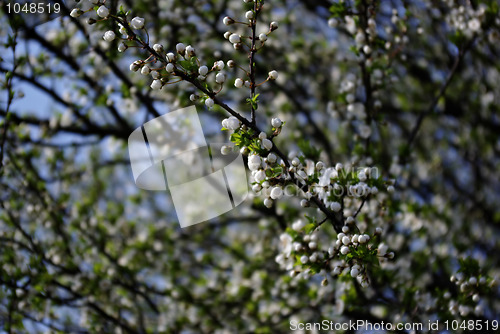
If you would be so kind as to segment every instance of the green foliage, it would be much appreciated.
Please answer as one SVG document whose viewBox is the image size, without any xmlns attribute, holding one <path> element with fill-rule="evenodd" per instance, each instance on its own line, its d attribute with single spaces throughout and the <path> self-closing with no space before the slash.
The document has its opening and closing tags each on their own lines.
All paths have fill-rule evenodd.
<svg viewBox="0 0 500 334">
<path fill-rule="evenodd" d="M 348 3 L 341 1 L 343 2 L 333 3 L 330 7 L 330 9 L 329 9 L 333 16 L 333 17 L 337 17 L 342 18 L 349 13 L 349 8 L 347 4 Z"/>
</svg>

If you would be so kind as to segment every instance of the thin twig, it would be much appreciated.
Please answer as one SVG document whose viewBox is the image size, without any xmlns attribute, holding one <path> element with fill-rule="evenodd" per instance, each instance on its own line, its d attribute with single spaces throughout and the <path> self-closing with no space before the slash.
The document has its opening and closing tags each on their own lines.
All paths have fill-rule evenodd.
<svg viewBox="0 0 500 334">
<path fill-rule="evenodd" d="M 409 138 L 407 143 L 408 151 L 412 145 L 421 127 L 423 121 L 425 117 L 431 114 L 435 109 L 440 99 L 445 95 L 446 91 L 450 84 L 453 78 L 457 71 L 458 67 L 460 63 L 463 59 L 466 53 L 475 41 L 475 38 L 473 38 L 460 50 L 451 69 L 445 81 L 441 87 L 438 93 L 431 102 L 427 110 L 421 113 L 418 118 L 415 125 L 412 130 Z"/>
<path fill-rule="evenodd" d="M 10 71 L 10 76 L 6 78 L 6 82 L 5 87 L 8 95 L 7 104 L 5 111 L 5 121 L 3 125 L 2 134 L 0 141 L 0 176 L 2 175 L 3 167 L 3 161 L 5 146 L 6 139 L 10 121 L 10 108 L 12 104 L 14 97 L 14 92 L 12 89 L 12 82 L 17 65 L 15 51 L 16 51 L 17 29 L 14 29 L 14 33 L 12 37 L 12 46 L 13 64 L 13 68 L 11 72 Z"/>
<path fill-rule="evenodd" d="M 359 214 L 367 199 L 367 197 L 365 197 L 362 202 L 358 209 L 354 215 L 353 218 L 356 218 L 358 214 Z"/>
<path fill-rule="evenodd" d="M 255 55 L 257 51 L 256 46 L 256 25 L 258 13 L 260 9 L 260 4 L 257 3 L 257 1 L 254 1 L 254 17 L 251 21 L 251 29 L 252 33 L 251 40 L 251 44 L 249 61 L 250 75 L 249 74 L 250 82 L 250 97 L 251 101 L 254 97 L 256 88 L 255 81 Z M 251 111 L 251 123 L 255 125 L 256 123 L 256 115 L 254 105 L 253 103 L 250 103 Z"/>
</svg>

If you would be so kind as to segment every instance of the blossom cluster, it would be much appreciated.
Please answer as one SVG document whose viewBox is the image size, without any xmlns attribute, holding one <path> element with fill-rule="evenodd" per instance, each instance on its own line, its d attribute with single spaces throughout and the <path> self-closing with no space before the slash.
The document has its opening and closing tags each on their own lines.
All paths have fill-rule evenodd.
<svg viewBox="0 0 500 334">
<path fill-rule="evenodd" d="M 306 223 L 302 220 L 298 220 L 280 236 L 280 254 L 276 256 L 275 260 L 281 267 L 289 272 L 291 277 L 297 277 L 297 279 L 303 279 L 315 274 L 324 275 L 328 274 L 332 277 L 341 276 L 348 276 L 356 279 L 362 287 L 367 287 L 371 284 L 366 267 L 382 259 L 394 259 L 394 252 L 387 252 L 388 248 L 383 242 L 378 243 L 383 229 L 377 227 L 372 235 L 364 233 L 354 233 L 359 230 L 353 221 L 343 227 L 342 232 L 337 234 L 337 239 L 328 249 L 321 249 L 318 234 L 314 220 L 308 218 L 310 222 Z M 329 283 L 326 278 L 321 284 L 325 285 Z M 325 248 L 329 245 L 326 243 Z"/>
<path fill-rule="evenodd" d="M 382 242 L 377 248 L 373 242 L 378 230 L 372 235 L 361 233 L 356 223 L 356 217 L 368 197 L 375 196 L 382 190 L 393 192 L 395 186 L 384 181 L 370 168 L 360 168 L 355 171 L 350 167 L 344 167 L 340 162 L 330 168 L 318 156 L 310 157 L 303 153 L 291 152 L 287 157 L 276 147 L 275 140 L 281 133 L 285 122 L 276 117 L 270 119 L 271 131 L 267 133 L 258 128 L 253 117 L 250 122 L 234 110 L 228 110 L 232 115 L 222 121 L 222 130 L 229 130 L 231 142 L 246 156 L 252 179 L 252 191 L 261 195 L 264 206 L 270 208 L 284 196 L 299 196 L 301 207 L 317 207 L 327 215 L 327 219 L 335 219 L 338 240 L 326 251 L 318 251 L 317 234 L 300 236 L 303 227 L 301 222 L 294 223 L 289 237 L 293 239 L 295 256 L 298 266 L 292 272 L 318 273 L 322 268 L 317 267 L 324 261 L 335 276 L 346 270 L 364 286 L 368 285 L 369 280 L 366 274 L 365 264 L 377 256 L 390 259 L 394 257 Z M 124 12 L 114 14 L 103 4 L 97 1 L 95 9 L 99 20 L 113 19 L 118 25 L 118 33 L 112 30 L 107 31 L 102 35 L 105 42 L 112 42 L 119 37 L 118 51 L 122 52 L 133 46 L 138 46 L 148 51 L 148 56 L 132 62 L 129 67 L 132 72 L 151 77 L 151 89 L 160 90 L 167 85 L 186 80 L 197 88 L 200 92 L 191 94 L 190 98 L 192 102 L 202 99 L 207 107 L 211 108 L 218 104 L 217 94 L 221 92 L 228 77 L 225 68 L 242 70 L 247 77 L 238 77 L 233 81 L 236 88 L 250 88 L 251 96 L 247 101 L 254 112 L 258 106 L 258 95 L 254 90 L 263 83 L 278 79 L 279 75 L 276 70 L 269 71 L 264 82 L 256 83 L 253 62 L 247 71 L 233 61 L 216 60 L 211 66 L 201 63 L 194 46 L 177 43 L 174 50 L 168 51 L 159 43 L 150 46 L 140 35 L 147 35 L 145 18 L 135 17 L 128 21 Z M 226 26 L 240 24 L 249 28 L 249 35 L 228 31 L 223 35 L 233 46 L 235 50 L 247 49 L 252 63 L 254 54 L 264 47 L 269 35 L 279 27 L 277 22 L 271 22 L 267 32 L 256 33 L 256 21 L 262 6 L 262 2 L 256 1 L 253 9 L 245 13 L 246 22 L 240 22 L 230 17 L 224 17 L 223 22 Z M 369 19 L 366 31 L 360 30 L 357 22 L 346 16 L 347 28 L 355 36 L 356 48 L 368 58 L 372 53 L 371 45 L 375 43 L 377 32 L 375 20 Z M 348 112 L 361 121 L 367 120 L 367 106 L 355 96 L 356 87 L 361 83 L 353 76 L 347 76 L 340 93 L 344 94 Z M 362 201 L 357 212 L 346 216 L 347 197 L 354 197 Z M 360 128 L 362 138 L 368 138 L 371 132 L 369 122 Z M 383 77 L 383 70 L 375 69 L 373 76 L 378 83 Z M 227 154 L 234 149 L 229 146 L 223 146 L 220 153 Z M 323 223 L 311 222 L 307 229 L 318 228 Z M 77 9 L 70 14 L 76 18 L 85 12 Z M 288 260 L 292 253 L 287 251 L 282 260 Z M 373 105 L 379 107 L 380 101 L 376 100 Z M 339 262 L 333 261 L 336 256 L 340 258 Z M 331 20 L 331 27 L 336 24 Z M 98 22 L 94 19 L 88 23 Z"/>
</svg>

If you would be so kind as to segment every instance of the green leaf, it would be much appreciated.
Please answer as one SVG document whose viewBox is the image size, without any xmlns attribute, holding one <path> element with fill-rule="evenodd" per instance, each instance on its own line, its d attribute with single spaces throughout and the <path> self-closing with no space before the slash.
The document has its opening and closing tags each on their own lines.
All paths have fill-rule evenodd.
<svg viewBox="0 0 500 334">
<path fill-rule="evenodd" d="M 319 160 L 320 155 L 321 153 L 321 149 L 318 149 L 312 146 L 309 141 L 302 138 L 298 140 L 297 144 L 300 149 L 304 154 L 305 157 L 315 161 Z"/>
<path fill-rule="evenodd" d="M 333 15 L 335 17 L 343 17 L 348 14 L 348 9 L 345 3 L 335 3 L 330 6 L 330 11 Z"/>
<path fill-rule="evenodd" d="M 316 224 L 314 223 L 310 223 L 305 226 L 305 233 L 308 234 L 312 232 L 316 227 Z"/>
</svg>

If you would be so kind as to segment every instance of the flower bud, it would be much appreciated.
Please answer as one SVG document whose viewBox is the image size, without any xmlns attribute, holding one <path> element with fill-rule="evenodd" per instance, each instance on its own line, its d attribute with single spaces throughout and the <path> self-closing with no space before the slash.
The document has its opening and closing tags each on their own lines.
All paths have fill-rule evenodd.
<svg viewBox="0 0 500 334">
<path fill-rule="evenodd" d="M 110 30 L 111 31 L 108 31 L 104 34 L 103 39 L 108 42 L 110 42 L 114 40 L 116 36 L 114 32 Z"/>
<path fill-rule="evenodd" d="M 208 98 L 205 100 L 205 104 L 208 108 L 212 108 L 214 105 L 214 100 L 212 98 Z"/>
<path fill-rule="evenodd" d="M 77 8 L 76 8 L 71 11 L 70 16 L 76 18 L 80 16 L 84 13 L 81 9 Z"/>
<path fill-rule="evenodd" d="M 102 18 L 105 18 L 109 16 L 109 10 L 106 6 L 102 5 L 97 9 L 97 15 Z"/>
<path fill-rule="evenodd" d="M 186 49 L 185 45 L 183 43 L 179 43 L 176 45 L 176 49 L 177 53 L 181 54 L 185 54 L 184 53 Z"/>
<path fill-rule="evenodd" d="M 207 66 L 204 65 L 200 67 L 198 71 L 200 75 L 204 75 L 203 76 L 207 75 L 209 70 Z"/>
<path fill-rule="evenodd" d="M 134 17 L 131 21 L 130 25 L 131 25 L 132 28 L 138 30 L 143 28 L 144 27 L 145 19 L 143 18 L 138 17 Z"/>
<path fill-rule="evenodd" d="M 154 44 L 153 46 L 153 50 L 158 53 L 160 53 L 164 52 L 164 50 L 163 45 L 159 44 Z"/>
<path fill-rule="evenodd" d="M 278 72 L 275 70 L 271 71 L 270 71 L 268 75 L 269 75 L 269 79 L 272 80 L 276 80 L 278 77 Z"/>
<path fill-rule="evenodd" d="M 223 21 L 224 25 L 226 25 L 227 26 L 235 23 L 234 19 L 230 18 L 232 17 L 227 16 L 225 17 L 224 17 Z"/>
</svg>

